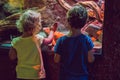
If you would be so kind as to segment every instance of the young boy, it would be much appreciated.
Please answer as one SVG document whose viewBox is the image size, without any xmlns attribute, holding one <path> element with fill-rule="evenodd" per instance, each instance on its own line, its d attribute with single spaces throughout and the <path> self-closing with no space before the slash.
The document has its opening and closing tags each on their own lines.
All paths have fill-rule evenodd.
<svg viewBox="0 0 120 80">
<path fill-rule="evenodd" d="M 56 44 L 54 48 L 55 55 L 54 59 L 56 63 L 60 62 L 61 64 L 60 69 L 60 73 L 59 77 L 60 76 L 59 80 L 88 80 L 88 73 L 86 64 L 87 66 L 87 61 L 92 62 L 94 61 L 94 56 L 91 51 L 94 45 L 93 44 L 90 38 L 90 37 L 87 36 L 81 33 L 81 29 L 86 23 L 88 17 L 87 12 L 85 8 L 83 6 L 79 5 L 80 6 L 75 6 L 68 11 L 67 14 L 67 18 L 69 25 L 68 27 L 70 31 L 69 34 L 58 39 Z"/>
</svg>

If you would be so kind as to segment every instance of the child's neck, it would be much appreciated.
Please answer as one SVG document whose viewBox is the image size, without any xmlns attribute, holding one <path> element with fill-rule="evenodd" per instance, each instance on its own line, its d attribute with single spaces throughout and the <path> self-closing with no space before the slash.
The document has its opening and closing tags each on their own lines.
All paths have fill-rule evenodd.
<svg viewBox="0 0 120 80">
<path fill-rule="evenodd" d="M 71 29 L 68 35 L 69 36 L 77 36 L 81 34 L 82 34 L 80 30 L 81 29 Z"/>
<path fill-rule="evenodd" d="M 32 33 L 24 32 L 22 35 L 23 38 L 32 36 Z"/>
</svg>

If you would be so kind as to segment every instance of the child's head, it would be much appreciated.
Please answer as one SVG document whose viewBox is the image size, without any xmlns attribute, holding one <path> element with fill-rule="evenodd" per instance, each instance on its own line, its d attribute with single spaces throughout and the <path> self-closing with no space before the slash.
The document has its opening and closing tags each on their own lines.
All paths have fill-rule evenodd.
<svg viewBox="0 0 120 80">
<path fill-rule="evenodd" d="M 17 24 L 17 29 L 18 27 L 19 31 L 24 33 L 25 32 L 29 32 L 30 30 L 33 34 L 38 32 L 42 26 L 41 25 L 41 14 L 37 12 L 30 10 L 28 10 L 24 12 L 20 17 L 16 24 Z"/>
<path fill-rule="evenodd" d="M 72 7 L 67 13 L 67 18 L 69 25 L 70 23 L 71 28 L 80 29 L 85 25 L 88 17 L 86 9 L 82 6 L 80 5 L 79 5 Z"/>
</svg>

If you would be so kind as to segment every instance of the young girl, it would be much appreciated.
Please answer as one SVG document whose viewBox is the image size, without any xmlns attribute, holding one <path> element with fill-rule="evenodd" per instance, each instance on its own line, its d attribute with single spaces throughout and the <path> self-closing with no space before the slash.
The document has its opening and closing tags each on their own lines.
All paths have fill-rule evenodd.
<svg viewBox="0 0 120 80">
<path fill-rule="evenodd" d="M 94 45 L 93 44 L 90 38 L 87 36 L 81 33 L 81 28 L 86 24 L 87 18 L 87 12 L 85 8 L 80 5 L 79 6 L 75 6 L 68 11 L 67 16 L 67 20 L 68 20 L 70 33 L 69 34 L 58 39 L 56 44 L 54 48 L 55 56 L 55 62 L 59 62 L 61 63 L 60 70 L 60 79 L 58 80 L 88 80 L 88 73 L 86 63 L 88 59 L 89 62 L 93 62 L 94 61 L 94 57 L 92 53 L 91 52 L 92 49 Z"/>
<path fill-rule="evenodd" d="M 9 52 L 10 59 L 13 60 L 17 58 L 18 59 L 16 68 L 17 78 L 19 80 L 23 79 L 38 80 L 39 78 L 38 74 L 40 70 L 40 59 L 38 51 L 35 44 L 33 40 L 33 38 L 36 38 L 40 43 L 39 42 L 40 46 L 42 43 L 47 44 L 49 44 L 52 40 L 53 36 L 53 32 L 54 32 L 56 28 L 55 28 L 56 26 L 51 29 L 53 30 L 51 30 L 49 35 L 48 38 L 44 38 L 41 36 L 37 34 L 41 29 L 42 28 L 41 23 L 41 14 L 31 10 L 29 10 L 27 11 L 22 14 L 17 22 L 17 27 L 23 34 L 20 36 L 13 39 L 11 43 L 12 45 L 12 46 Z"/>
</svg>

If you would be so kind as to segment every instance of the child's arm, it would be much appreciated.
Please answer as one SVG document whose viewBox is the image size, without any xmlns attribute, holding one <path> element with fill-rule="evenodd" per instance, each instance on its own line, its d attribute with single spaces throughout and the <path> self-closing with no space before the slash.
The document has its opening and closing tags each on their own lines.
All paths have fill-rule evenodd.
<svg viewBox="0 0 120 80">
<path fill-rule="evenodd" d="M 15 60 L 17 58 L 17 54 L 16 50 L 12 47 L 11 47 L 9 52 L 9 56 L 11 60 Z"/>
<path fill-rule="evenodd" d="M 54 59 L 55 63 L 59 63 L 60 61 L 60 55 L 56 53 L 54 57 Z"/>
<path fill-rule="evenodd" d="M 54 35 L 55 30 L 56 32 L 57 27 L 57 23 L 55 23 L 51 28 L 51 30 L 47 38 L 44 38 L 43 43 L 44 44 L 48 44 L 52 42 Z"/>
<path fill-rule="evenodd" d="M 88 62 L 90 62 L 90 63 L 94 62 L 95 58 L 93 53 L 91 49 L 89 52 L 88 50 Z"/>
<path fill-rule="evenodd" d="M 51 30 L 48 37 L 43 39 L 43 44 L 47 44 L 46 45 L 52 42 L 54 34 L 54 31 Z"/>
</svg>

